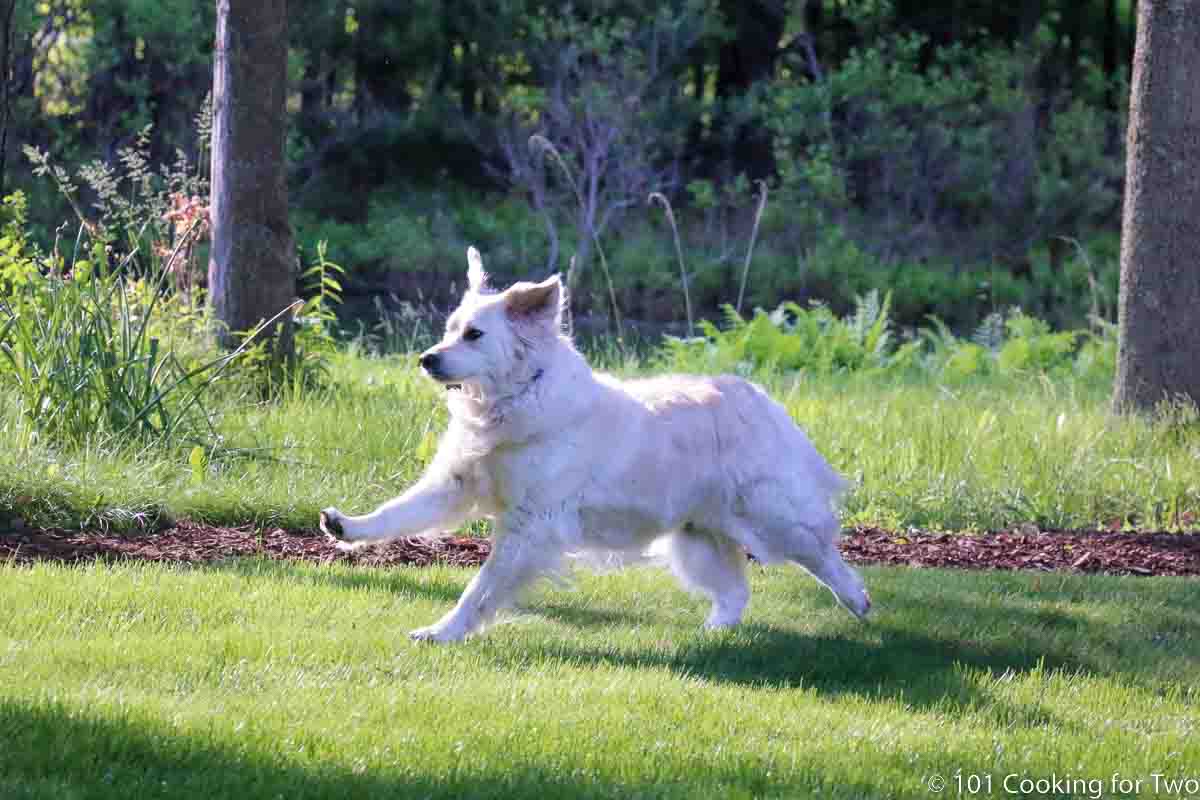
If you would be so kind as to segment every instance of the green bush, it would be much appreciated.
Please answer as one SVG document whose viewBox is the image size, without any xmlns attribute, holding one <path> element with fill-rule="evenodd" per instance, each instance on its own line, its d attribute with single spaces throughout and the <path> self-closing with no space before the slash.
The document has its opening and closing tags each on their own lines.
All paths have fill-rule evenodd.
<svg viewBox="0 0 1200 800">
<path fill-rule="evenodd" d="M 1016 256 L 1049 237 L 1110 228 L 1120 200 L 1119 185 L 1123 160 L 1109 148 L 1111 130 L 1122 129 L 1118 115 L 1103 106 L 1105 79 L 1093 66 L 1094 93 L 1079 93 L 1065 106 L 1058 96 L 1038 94 L 1028 76 L 1038 69 L 1051 46 L 1041 31 L 1030 46 L 967 48 L 961 45 L 934 48 L 924 37 L 897 34 L 855 51 L 822 81 L 776 82 L 763 113 L 775 135 L 785 204 L 812 209 L 797 218 L 809 222 L 796 234 L 811 239 L 827 224 L 841 225 L 852 240 L 889 261 L 916 258 L 983 263 L 998 253 Z"/>
<path fill-rule="evenodd" d="M 995 375 L 1023 380 L 1032 375 L 1062 376 L 1070 373 L 1095 382 L 1111 382 L 1115 370 L 1116 332 L 1114 325 L 1097 319 L 1092 331 L 1053 331 L 1047 323 L 1016 310 L 1006 315 L 997 312 L 986 317 L 969 339 L 959 337 L 940 319 L 931 315 L 927 325 L 907 337 L 896 336 L 890 312 L 891 294 L 881 297 L 875 289 L 857 298 L 852 312 L 840 318 L 822 303 L 815 302 L 806 307 L 788 301 L 769 313 L 759 308 L 748 321 L 726 305 L 724 328 L 702 321 L 702 336 L 691 338 L 668 337 L 656 356 L 661 366 L 674 370 L 698 372 L 733 372 L 748 376 L 760 371 L 801 371 L 823 376 L 860 373 L 894 377 L 917 376 L 952 384 Z"/>
<path fill-rule="evenodd" d="M 658 358 L 667 368 L 689 371 L 730 371 L 748 375 L 759 369 L 794 371 L 802 370 L 824 375 L 845 372 L 888 370 L 897 351 L 892 347 L 892 334 L 888 308 L 889 298 L 880 299 L 876 291 L 859 298 L 853 315 L 840 319 L 825 305 L 816 302 L 807 308 L 788 301 L 769 314 L 759 308 L 748 321 L 727 305 L 724 309 L 726 326 L 722 330 L 707 320 L 700 323 L 704 336 L 687 339 L 667 337 Z"/>
<path fill-rule="evenodd" d="M 103 239 L 90 239 L 81 231 L 75 243 L 75 255 L 68 263 L 55 253 L 48 256 L 36 253 L 21 234 L 22 217 L 17 212 L 0 239 L 0 280 L 4 285 L 4 299 L 0 301 L 0 352 L 4 355 L 0 381 L 15 390 L 23 412 L 39 432 L 66 446 L 80 446 L 96 438 L 173 440 L 193 434 L 205 420 L 201 403 L 204 389 L 226 361 L 220 358 L 197 366 L 185 365 L 155 332 L 154 319 L 176 318 L 177 295 L 165 299 L 162 287 L 126 277 L 129 258 L 115 265 L 109 263 L 108 247 Z M 5 202 L 9 208 L 19 208 L 19 202 Z"/>
</svg>

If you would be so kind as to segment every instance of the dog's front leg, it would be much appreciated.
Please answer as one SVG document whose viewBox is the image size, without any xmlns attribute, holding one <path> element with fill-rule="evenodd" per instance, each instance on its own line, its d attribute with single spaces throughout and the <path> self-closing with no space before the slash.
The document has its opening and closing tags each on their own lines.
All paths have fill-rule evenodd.
<svg viewBox="0 0 1200 800">
<path fill-rule="evenodd" d="M 383 504 L 373 512 L 359 516 L 346 515 L 334 508 L 327 508 L 320 514 L 320 528 L 336 540 L 340 549 L 351 549 L 368 544 L 453 526 L 466 519 L 470 511 L 469 500 L 461 477 L 454 475 L 427 476 L 400 496 Z"/>
<path fill-rule="evenodd" d="M 558 564 L 561 557 L 561 548 L 543 527 L 510 527 L 511 521 L 502 518 L 498 523 L 498 528 L 489 557 L 468 585 L 454 609 L 433 625 L 412 631 L 409 636 L 416 640 L 448 642 L 461 640 L 494 618 L 497 613 L 512 604 L 523 587 Z"/>
</svg>

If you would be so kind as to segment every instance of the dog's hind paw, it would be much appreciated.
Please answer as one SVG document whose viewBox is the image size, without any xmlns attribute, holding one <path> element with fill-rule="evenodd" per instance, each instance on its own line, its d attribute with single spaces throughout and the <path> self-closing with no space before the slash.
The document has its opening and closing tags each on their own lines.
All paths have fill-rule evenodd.
<svg viewBox="0 0 1200 800">
<path fill-rule="evenodd" d="M 866 589 L 863 589 L 858 602 L 852 605 L 845 606 L 855 617 L 861 621 L 866 621 L 872 607 L 872 602 L 869 594 Z"/>
<path fill-rule="evenodd" d="M 440 624 L 436 624 L 410 631 L 408 635 L 414 641 L 443 643 L 460 641 L 465 637 L 465 633 L 460 632 L 451 626 Z"/>
</svg>

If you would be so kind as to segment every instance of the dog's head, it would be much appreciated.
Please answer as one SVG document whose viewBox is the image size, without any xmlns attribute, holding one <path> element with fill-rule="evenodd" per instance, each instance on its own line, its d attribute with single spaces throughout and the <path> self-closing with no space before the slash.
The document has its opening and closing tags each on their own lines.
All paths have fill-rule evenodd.
<svg viewBox="0 0 1200 800">
<path fill-rule="evenodd" d="M 468 290 L 457 310 L 449 317 L 442 341 L 419 356 L 421 368 L 433 379 L 445 385 L 475 389 L 483 395 L 494 396 L 532 377 L 538 369 L 532 363 L 537 347 L 558 339 L 562 324 L 563 287 L 557 274 L 540 283 L 520 282 L 499 293 L 490 287 L 478 251 L 473 247 L 468 250 Z"/>
</svg>

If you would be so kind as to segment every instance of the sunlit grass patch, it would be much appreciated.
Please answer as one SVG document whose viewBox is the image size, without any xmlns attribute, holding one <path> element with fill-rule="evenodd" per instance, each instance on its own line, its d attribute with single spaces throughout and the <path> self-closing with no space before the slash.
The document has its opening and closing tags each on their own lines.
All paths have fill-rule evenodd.
<svg viewBox="0 0 1200 800">
<path fill-rule="evenodd" d="M 439 647 L 410 643 L 403 632 L 428 622 L 454 602 L 470 572 L 448 568 L 379 570 L 308 566 L 250 560 L 190 569 L 151 565 L 0 568 L 0 794 L 6 797 L 512 797 L 749 797 L 756 796 L 927 797 L 930 775 L 993 775 L 1149 776 L 1199 763 L 1200 700 L 1192 679 L 1200 662 L 1200 601 L 1187 580 L 867 569 L 878 612 L 868 625 L 857 623 L 809 578 L 791 569 L 756 570 L 748 623 L 731 633 L 701 632 L 704 607 L 650 569 L 579 578 L 573 591 L 541 586 L 510 621 L 463 645 Z"/>
</svg>

